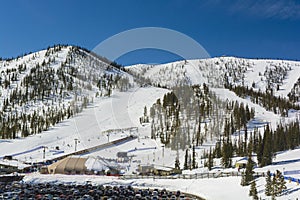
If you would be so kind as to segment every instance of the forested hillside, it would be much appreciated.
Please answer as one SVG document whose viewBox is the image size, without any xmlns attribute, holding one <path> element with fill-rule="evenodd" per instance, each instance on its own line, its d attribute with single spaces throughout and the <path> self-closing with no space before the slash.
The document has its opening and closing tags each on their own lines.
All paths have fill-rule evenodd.
<svg viewBox="0 0 300 200">
<path fill-rule="evenodd" d="M 298 97 L 300 67 L 299 63 L 291 61 L 246 59 L 226 57 L 208 59 L 181 61 L 173 63 L 154 66 L 140 65 L 131 66 L 125 69 L 146 84 L 167 88 L 172 91 L 156 101 L 150 109 L 149 118 L 144 114 L 143 119 L 147 118 L 151 125 L 151 138 L 158 140 L 167 147 L 176 150 L 180 149 L 186 151 L 184 167 L 188 169 L 197 168 L 195 149 L 208 141 L 217 144 L 203 155 L 208 159 L 206 164 L 210 169 L 213 165 L 212 158 L 222 158 L 222 165 L 227 168 L 232 166 L 231 157 L 236 156 L 246 156 L 250 154 L 256 154 L 260 167 L 270 164 L 274 155 L 279 151 L 293 149 L 300 144 L 300 137 L 299 120 L 296 114 L 290 114 L 300 112 Z M 213 92 L 212 88 L 223 88 L 234 92 L 236 96 L 242 98 L 244 102 L 229 98 L 218 96 Z M 273 119 L 269 121 L 258 115 L 256 108 L 270 113 L 280 120 Z"/>
<path fill-rule="evenodd" d="M 126 93 L 130 89 L 144 88 L 146 92 L 148 87 L 166 88 L 168 92 L 154 102 L 145 102 L 144 115 L 140 117 L 140 124 L 150 124 L 150 131 L 149 136 L 173 151 L 185 151 L 184 168 L 197 168 L 196 155 L 196 149 L 207 143 L 212 144 L 211 148 L 202 155 L 197 155 L 208 159 L 206 164 L 210 169 L 213 163 L 211 159 L 222 158 L 223 167 L 230 167 L 232 156 L 246 156 L 250 154 L 257 154 L 258 161 L 261 166 L 269 164 L 276 152 L 288 149 L 293 149 L 300 144 L 299 129 L 299 85 L 300 63 L 291 61 L 243 59 L 242 58 L 224 57 L 199 60 L 187 60 L 161 65 L 138 65 L 127 67 L 123 67 L 83 48 L 63 45 L 56 45 L 45 50 L 15 58 L 0 61 L 0 135 L 2 139 L 10 139 L 37 134 L 47 130 L 66 119 L 71 118 L 93 103 L 95 98 L 104 100 L 112 97 L 116 91 Z M 214 93 L 216 88 L 223 90 L 223 95 Z M 130 112 L 138 113 L 143 111 L 124 110 Z M 112 104 L 115 110 L 119 105 Z M 179 157 L 175 159 L 178 166 Z M 117 116 L 120 111 L 116 109 Z"/>
<path fill-rule="evenodd" d="M 40 133 L 48 129 L 58 123 L 79 113 L 91 103 L 93 99 L 99 97 L 110 96 L 114 90 L 126 91 L 133 84 L 128 75 L 108 62 L 84 49 L 72 46 L 57 45 L 42 51 L 13 59 L 1 61 L 0 66 L 0 137 L 3 139 L 8 138 L 25 137 L 29 135 Z"/>
</svg>

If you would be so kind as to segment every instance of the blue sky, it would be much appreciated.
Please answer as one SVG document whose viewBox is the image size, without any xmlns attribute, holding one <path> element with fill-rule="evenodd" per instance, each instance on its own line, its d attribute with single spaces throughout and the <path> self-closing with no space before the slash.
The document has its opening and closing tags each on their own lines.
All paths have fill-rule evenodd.
<svg viewBox="0 0 300 200">
<path fill-rule="evenodd" d="M 92 49 L 103 40 L 120 32 L 130 29 L 142 27 L 162 27 L 172 29 L 185 34 L 194 39 L 203 46 L 212 57 L 224 55 L 252 58 L 266 58 L 300 60 L 300 1 L 292 0 L 263 0 L 259 1 L 247 0 L 162 0 L 118 0 L 101 1 L 63 0 L 42 1 L 38 0 L 9 0 L 1 2 L 0 18 L 1 22 L 0 37 L 0 57 L 8 58 L 46 48 L 47 46 L 60 43 L 77 45 Z M 148 49 L 135 51 L 122 56 L 116 61 L 125 65 L 136 63 L 161 63 L 175 60 L 179 57 L 169 52 Z"/>
</svg>

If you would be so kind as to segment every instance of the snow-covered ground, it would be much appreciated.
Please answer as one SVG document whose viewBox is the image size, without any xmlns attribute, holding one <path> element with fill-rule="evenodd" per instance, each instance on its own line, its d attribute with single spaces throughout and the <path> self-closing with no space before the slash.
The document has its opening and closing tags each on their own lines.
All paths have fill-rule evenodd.
<svg viewBox="0 0 300 200">
<path fill-rule="evenodd" d="M 48 182 L 55 183 L 78 184 L 85 184 L 90 181 L 92 184 L 115 185 L 131 185 L 138 188 L 166 188 L 169 190 L 178 190 L 196 195 L 208 200 L 228 200 L 251 199 L 248 194 L 249 194 L 250 185 L 245 187 L 240 186 L 241 177 L 234 177 L 203 179 L 134 179 L 124 180 L 120 177 L 113 177 L 90 175 L 50 175 L 30 174 L 25 177 L 23 181 L 30 183 Z M 276 197 L 276 199 L 283 200 L 296 200 L 300 194 L 300 186 L 293 182 L 291 183 L 287 183 L 287 189 L 285 195 L 280 197 Z M 259 197 L 263 199 L 271 199 L 271 197 L 266 197 L 264 193 L 265 178 L 258 178 L 256 182 Z"/>
<path fill-rule="evenodd" d="M 101 97 L 93 98 L 93 102 L 85 109 L 74 117 L 57 124 L 41 134 L 33 135 L 26 138 L 20 138 L 12 140 L 0 139 L 0 159 L 9 154 L 20 162 L 0 160 L 4 164 L 13 164 L 22 167 L 24 162 L 38 162 L 71 153 L 75 151 L 89 148 L 128 136 L 132 134 L 137 135 L 137 139 L 95 151 L 86 153 L 85 156 L 108 158 L 116 158 L 118 152 L 127 152 L 133 159 L 128 163 L 127 174 L 132 174 L 139 164 L 154 164 L 161 167 L 174 167 L 175 159 L 178 153 L 182 169 L 185 151 L 180 150 L 176 152 L 164 147 L 159 140 L 150 140 L 151 127 L 149 123 L 140 124 L 139 118 L 143 116 L 144 107 L 146 106 L 148 110 L 158 98 L 162 98 L 169 90 L 155 87 L 135 87 L 126 92 L 113 91 L 112 97 Z M 202 60 L 189 60 L 154 66 L 138 65 L 127 67 L 129 71 L 146 79 L 155 85 L 165 86 L 169 87 L 183 83 L 196 84 L 208 83 L 217 86 L 225 84 L 223 78 L 227 69 L 234 71 L 242 69 L 235 81 L 230 76 L 230 80 L 238 85 L 246 85 L 250 87 L 255 83 L 255 89 L 265 90 L 267 83 L 264 73 L 267 69 L 272 68 L 276 65 L 288 70 L 287 75 L 280 86 L 280 90 L 275 91 L 275 95 L 286 97 L 299 77 L 300 71 L 300 62 L 273 60 L 260 60 L 225 57 Z M 70 183 L 84 183 L 91 180 L 93 184 L 130 184 L 136 187 L 165 188 L 169 190 L 179 190 L 198 195 L 208 200 L 228 199 L 249 199 L 249 187 L 240 187 L 240 177 L 201 179 L 136 179 L 125 180 L 115 177 L 76 175 L 43 175 L 35 173 L 26 175 L 24 182 L 42 182 L 46 181 Z M 239 97 L 234 93 L 226 89 L 215 88 L 211 91 L 216 93 L 218 97 L 224 100 L 243 102 L 251 107 L 255 108 L 255 122 L 263 124 L 259 129 L 263 134 L 263 125 L 269 122 L 274 129 L 279 122 L 292 120 L 298 116 L 296 112 L 290 112 L 288 118 L 283 118 L 248 100 Z M 299 149 L 291 151 L 281 152 L 277 154 L 273 165 L 255 169 L 256 172 L 262 172 L 278 170 L 288 172 L 295 171 L 288 176 L 295 178 L 300 178 L 300 174 L 294 173 L 300 169 Z M 33 55 L 28 55 L 21 59 L 11 61 L 8 66 L 4 61 L 0 63 L 2 67 L 16 66 L 26 62 L 28 66 L 43 62 L 46 50 L 36 54 L 35 60 L 31 60 Z M 300 188 L 295 182 L 287 184 L 288 188 L 284 196 L 276 199 L 295 199 L 300 196 Z M 204 166 L 204 162 L 197 156 L 198 169 L 191 171 L 184 171 L 185 174 L 204 173 L 208 171 Z M 257 185 L 259 196 L 266 200 L 264 193 L 265 178 L 257 178 Z M 200 155 L 214 145 L 214 141 L 209 141 L 196 148 L 196 154 Z M 237 169 L 221 169 L 219 160 L 215 159 L 215 167 L 211 172 L 224 172 L 237 171 Z M 69 46 L 56 55 L 56 63 L 64 61 L 67 55 Z M 252 131 L 255 126 L 253 122 L 249 124 L 248 131 Z M 82 70 L 87 63 L 83 62 L 77 67 Z M 2 99 L 7 96 L 6 92 L 0 91 Z M 130 79 L 133 83 L 133 76 L 126 74 Z M 60 64 L 54 64 L 53 68 L 58 68 Z M 42 157 L 45 148 L 45 159 Z M 233 162 L 241 158 L 233 158 Z M 4 104 L 0 100 L 0 107 Z"/>
<path fill-rule="evenodd" d="M 139 131 L 140 137 L 144 137 L 143 128 L 139 122 L 139 117 L 143 116 L 143 110 L 144 106 L 149 106 L 155 102 L 157 98 L 161 98 L 168 90 L 156 88 L 152 87 L 153 88 L 138 88 L 126 93 L 122 92 L 117 92 L 110 98 L 96 98 L 94 104 L 73 118 L 66 120 L 47 131 L 42 134 L 33 135 L 26 138 L 11 140 L 0 140 L 0 158 L 6 155 L 21 154 L 13 157 L 22 161 L 32 162 L 43 161 L 43 148 L 37 148 L 43 146 L 47 147 L 45 157 L 48 159 L 60 156 L 67 153 L 71 153 L 75 151 L 75 139 L 78 139 L 77 146 L 77 150 L 85 149 L 91 147 L 128 136 L 131 134 L 137 134 L 125 130 L 121 131 L 117 129 L 124 129 L 132 127 L 137 127 L 141 130 Z M 115 129 L 117 131 L 111 131 L 108 135 L 105 131 Z M 136 146 L 132 143 L 128 148 L 132 149 Z M 61 153 L 57 155 L 56 147 L 58 147 Z M 144 145 L 148 147 L 148 143 Z"/>
<path fill-rule="evenodd" d="M 267 72 L 271 70 L 275 71 L 276 67 L 281 70 L 286 70 L 287 74 L 286 77 L 280 77 L 284 75 L 278 72 L 277 76 L 283 79 L 279 90 L 273 87 L 275 96 L 281 96 L 287 98 L 287 96 L 300 76 L 300 63 L 295 61 L 259 59 L 248 59 L 232 57 L 217 57 L 215 58 L 180 61 L 158 65 L 136 65 L 125 67 L 131 72 L 145 78 L 149 79 L 154 84 L 159 84 L 162 86 L 175 86 L 182 82 L 186 81 L 186 83 L 195 84 L 200 84 L 207 83 L 212 86 L 224 86 L 224 76 L 227 74 L 229 81 L 235 85 L 243 85 L 251 88 L 253 83 L 255 84 L 254 90 L 258 90 L 265 91 L 270 80 L 274 84 L 278 84 L 272 81 L 267 77 L 272 76 Z M 237 77 L 233 77 L 234 72 Z"/>
<path fill-rule="evenodd" d="M 226 100 L 231 101 L 236 101 L 244 103 L 244 105 L 249 105 L 249 107 L 254 108 L 255 108 L 255 117 L 258 121 L 265 122 L 269 122 L 274 129 L 276 128 L 279 123 L 281 119 L 280 115 L 277 115 L 272 112 L 268 111 L 264 108 L 252 102 L 248 99 L 244 99 L 237 96 L 234 92 L 230 91 L 227 89 L 213 88 L 212 91 L 216 93 L 219 97 L 226 101 Z"/>
</svg>

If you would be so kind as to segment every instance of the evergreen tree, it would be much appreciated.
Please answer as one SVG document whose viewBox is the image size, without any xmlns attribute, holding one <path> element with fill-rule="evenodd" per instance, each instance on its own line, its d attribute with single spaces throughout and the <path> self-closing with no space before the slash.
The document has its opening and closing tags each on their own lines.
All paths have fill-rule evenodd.
<svg viewBox="0 0 300 200">
<path fill-rule="evenodd" d="M 286 182 L 285 183 L 284 178 L 282 174 L 279 170 L 277 170 L 275 175 L 274 175 L 272 184 L 273 188 L 273 192 L 275 196 L 280 196 L 282 194 L 283 190 L 287 189 L 286 188 L 286 184 L 285 186 Z"/>
<path fill-rule="evenodd" d="M 249 156 L 248 159 L 248 161 L 246 165 L 246 169 L 244 173 L 243 171 L 241 183 L 242 186 L 246 186 L 250 184 L 254 179 L 253 175 L 254 173 L 253 169 L 254 165 L 254 163 L 251 158 L 251 156 Z"/>
<path fill-rule="evenodd" d="M 195 145 L 193 145 L 192 152 L 192 168 L 195 169 L 196 169 L 197 166 L 196 159 Z"/>
<path fill-rule="evenodd" d="M 222 154 L 221 147 L 221 141 L 218 141 L 216 144 L 214 151 L 214 154 L 216 158 L 221 158 Z"/>
<path fill-rule="evenodd" d="M 258 133 L 258 139 L 257 143 L 258 147 L 256 149 L 257 159 L 259 164 L 261 164 L 263 155 L 263 142 L 262 137 L 260 133 Z"/>
<path fill-rule="evenodd" d="M 208 157 L 207 166 L 209 170 L 211 170 L 213 166 L 213 157 L 211 147 L 209 153 Z"/>
<path fill-rule="evenodd" d="M 188 160 L 188 155 L 189 157 L 188 153 L 188 149 L 186 149 L 185 155 L 184 166 L 184 170 L 185 170 L 189 169 Z"/>
<path fill-rule="evenodd" d="M 268 124 L 267 124 L 264 135 L 263 140 L 263 150 L 262 159 L 260 165 L 262 167 L 268 165 L 272 163 L 272 159 L 273 155 L 272 150 L 272 142 L 273 144 L 272 136 L 272 132 L 271 132 Z"/>
<path fill-rule="evenodd" d="M 243 186 L 246 186 L 245 177 L 245 172 L 243 170 L 242 174 L 241 183 L 239 183 Z"/>
<path fill-rule="evenodd" d="M 253 200 L 258 200 L 258 194 L 257 196 L 258 193 L 256 187 L 256 183 L 257 182 L 253 181 L 252 180 L 251 185 L 249 193 L 249 196 L 252 196 Z"/>
<path fill-rule="evenodd" d="M 284 189 L 285 191 L 287 189 L 285 179 L 284 181 L 284 177 L 280 172 L 279 183 L 279 191 L 281 195 Z"/>
<path fill-rule="evenodd" d="M 267 196 L 271 196 L 272 194 L 272 181 L 271 177 L 272 179 L 270 171 L 267 171 L 266 181 L 265 190 L 265 195 Z"/>
<path fill-rule="evenodd" d="M 274 174 L 272 181 L 271 188 L 271 192 L 272 200 L 275 199 L 276 193 L 276 188 L 275 190 L 276 186 L 275 188 L 276 182 L 276 178 Z"/>
<path fill-rule="evenodd" d="M 176 170 L 180 170 L 180 163 L 178 157 L 176 157 L 175 164 L 175 168 Z"/>
<path fill-rule="evenodd" d="M 253 170 L 254 166 L 254 162 L 252 160 L 251 154 L 249 154 L 248 159 L 248 161 L 246 165 L 245 176 L 245 185 L 249 185 L 252 180 L 253 182 L 254 178 L 253 176 L 254 172 Z"/>
<path fill-rule="evenodd" d="M 221 161 L 223 166 L 226 168 L 230 168 L 232 165 L 232 159 L 231 161 L 233 154 L 233 149 L 232 144 L 229 138 L 228 137 L 226 141 L 223 141 L 222 152 L 222 157 Z"/>
</svg>

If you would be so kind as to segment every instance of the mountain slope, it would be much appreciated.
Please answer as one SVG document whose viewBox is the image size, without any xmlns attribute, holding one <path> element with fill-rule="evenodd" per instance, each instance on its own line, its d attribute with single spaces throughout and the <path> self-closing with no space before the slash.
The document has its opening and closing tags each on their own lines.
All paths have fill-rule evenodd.
<svg viewBox="0 0 300 200">
<path fill-rule="evenodd" d="M 274 94 L 278 96 L 287 97 L 300 77 L 300 62 L 293 61 L 277 60 L 249 59 L 230 57 L 221 57 L 219 58 L 180 61 L 161 65 L 135 65 L 126 67 L 126 70 L 138 77 L 141 77 L 145 80 L 159 86 L 172 87 L 184 83 L 193 84 L 201 84 L 205 83 L 213 87 L 222 87 L 227 84 L 239 85 L 263 91 L 270 89 L 274 90 Z"/>
<path fill-rule="evenodd" d="M 62 46 L 58 45 L 51 48 L 12 60 L 0 61 L 1 84 L 0 103 L 0 131 L 2 139 L 22 137 L 43 132 L 58 123 L 74 116 L 99 98 L 104 101 L 103 97 L 112 97 L 113 111 L 117 113 L 140 112 L 132 109 L 120 110 L 117 96 L 112 94 L 118 91 L 124 92 L 132 88 L 149 85 L 167 88 L 171 89 L 175 87 L 187 85 L 206 85 L 220 88 L 242 86 L 258 91 L 272 91 L 272 95 L 279 96 L 285 98 L 297 99 L 298 82 L 300 71 L 300 63 L 292 61 L 247 59 L 230 57 L 225 57 L 197 60 L 188 60 L 159 65 L 137 65 L 126 67 L 124 71 L 114 66 L 106 60 L 82 48 L 71 46 Z M 256 116 L 261 121 L 269 121 L 274 128 L 282 119 L 275 112 L 274 117 L 267 116 L 266 108 L 256 102 L 244 101 L 245 105 L 256 108 Z M 203 123 L 218 132 L 223 130 L 225 112 L 228 118 L 228 110 L 220 113 L 213 111 L 210 116 L 205 116 L 208 120 L 214 123 Z M 150 109 L 155 100 L 143 102 L 133 100 Z M 223 101 L 238 101 L 231 95 L 225 98 L 217 92 Z M 189 119 L 189 114 L 184 111 L 180 115 L 187 115 L 185 120 L 194 120 L 196 124 L 199 119 Z M 119 115 L 115 115 L 115 120 L 121 123 L 126 124 Z M 189 121 L 185 126 L 192 127 L 196 125 Z M 185 96 L 181 101 L 186 101 L 192 97 Z M 215 117 L 219 125 L 215 128 L 214 122 Z M 207 100 L 202 100 L 204 105 L 208 105 Z M 181 93 L 186 96 L 192 93 Z M 241 97 L 247 100 L 249 97 Z M 175 96 L 180 94 L 175 92 Z M 193 128 L 192 132 L 197 131 Z M 147 93 L 147 87 L 144 92 Z"/>
<path fill-rule="evenodd" d="M 19 58 L 13 60 L 1 61 L 0 66 L 0 115 L 1 119 L 0 124 L 0 137 L 5 138 L 11 138 L 22 137 L 42 132 L 50 127 L 63 120 L 71 117 L 78 113 L 97 97 L 106 96 L 110 96 L 114 90 L 124 91 L 130 88 L 133 83 L 132 77 L 126 73 L 86 51 L 77 47 L 67 46 L 54 46 L 54 47 Z"/>
<path fill-rule="evenodd" d="M 229 168 L 222 171 L 238 171 L 232 168 L 233 162 L 247 155 L 249 149 L 253 148 L 254 159 L 259 160 L 260 149 L 264 144 L 278 142 L 274 152 L 284 150 L 295 149 L 299 144 L 299 126 L 292 126 L 300 117 L 299 106 L 299 89 L 300 63 L 291 61 L 246 59 L 229 57 L 182 61 L 159 65 L 138 65 L 125 67 L 124 71 L 120 66 L 79 47 L 59 45 L 12 60 L 0 61 L 0 150 L 0 164 L 9 164 L 3 157 L 11 154 L 20 167 L 26 164 L 37 163 L 82 150 L 108 143 L 108 147 L 85 153 L 85 155 L 109 159 L 117 161 L 117 152 L 127 152 L 132 161 L 121 164 L 128 174 L 135 173 L 139 165 L 149 165 L 153 163 L 159 167 L 175 167 L 186 170 L 182 173 L 213 172 L 222 168 Z M 291 160 L 289 164 L 284 163 L 298 151 L 294 150 L 289 152 L 281 152 L 276 159 L 277 163 L 256 169 L 259 171 L 286 167 L 285 170 L 295 170 L 299 164 L 299 160 Z M 247 188 L 239 188 L 239 179 L 235 178 L 228 184 L 235 184 L 237 190 L 246 198 L 248 194 Z M 138 138 L 123 143 L 113 144 L 108 142 L 131 136 L 133 134 Z M 221 183 L 215 179 L 204 179 L 202 182 L 208 185 L 207 195 L 212 191 L 211 181 Z M 273 132 L 271 141 L 263 137 L 269 125 Z M 284 147 L 277 145 L 284 142 Z M 294 197 L 300 192 L 293 192 Z M 213 159 L 210 167 L 209 159 Z M 294 188 L 290 183 L 288 188 Z M 229 150 L 231 155 L 226 155 Z M 259 181 L 264 182 L 262 177 Z"/>
</svg>

